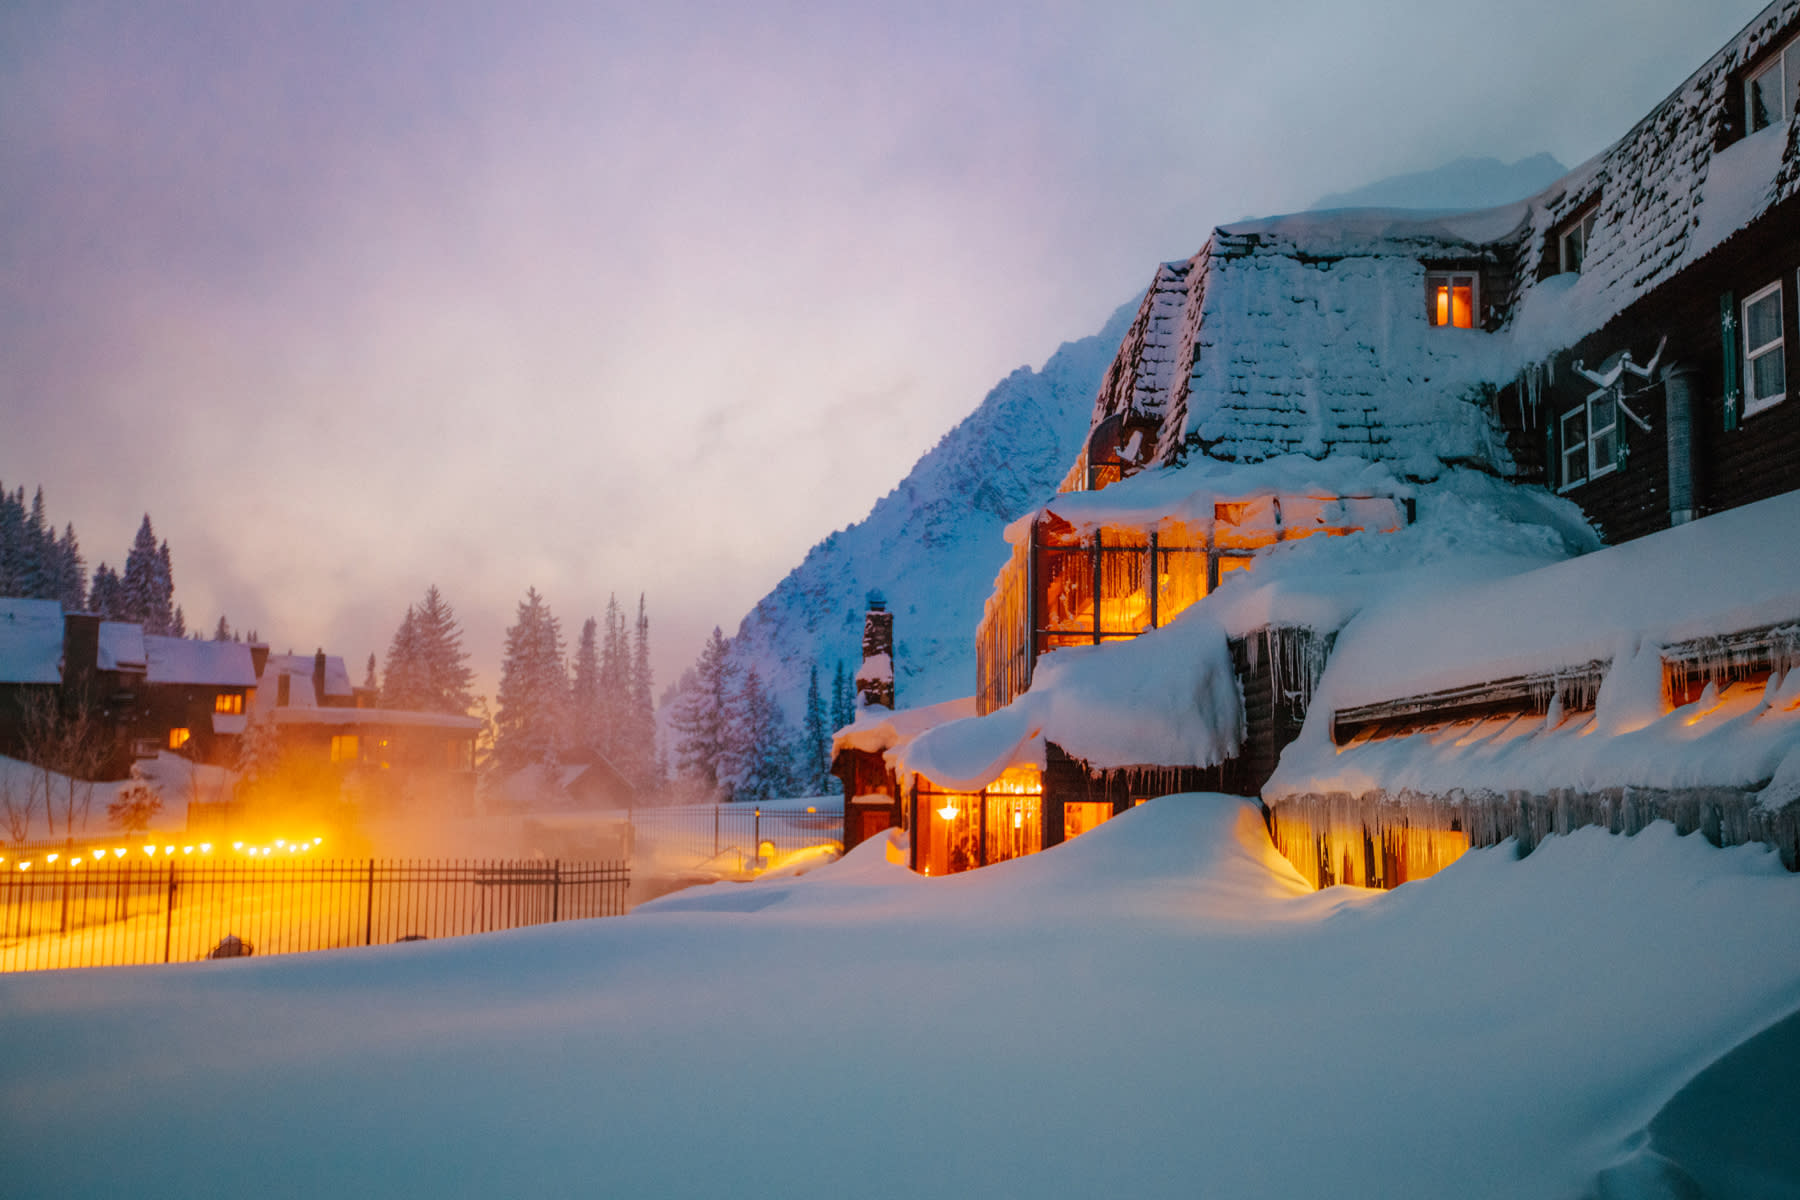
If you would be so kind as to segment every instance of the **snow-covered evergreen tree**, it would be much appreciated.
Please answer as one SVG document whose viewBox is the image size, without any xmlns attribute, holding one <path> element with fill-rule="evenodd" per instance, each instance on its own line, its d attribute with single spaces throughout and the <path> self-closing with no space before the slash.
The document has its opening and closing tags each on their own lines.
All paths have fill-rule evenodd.
<svg viewBox="0 0 1800 1200">
<path fill-rule="evenodd" d="M 571 747 L 604 753 L 602 746 L 600 680 L 601 670 L 596 619 L 588 617 L 583 624 L 573 664 L 569 718 Z"/>
<path fill-rule="evenodd" d="M 564 662 L 564 647 L 560 626 L 544 599 L 532 587 L 519 606 L 516 623 L 507 630 L 497 699 L 495 752 L 501 769 L 510 772 L 532 764 L 554 762 L 562 741 L 570 687 Z"/>
<path fill-rule="evenodd" d="M 855 717 L 854 689 L 843 661 L 839 660 L 836 665 L 831 704 L 831 722 L 834 732 L 843 728 L 852 723 Z"/>
<path fill-rule="evenodd" d="M 725 740 L 727 750 L 721 771 L 732 801 L 761 802 L 794 795 L 797 791 L 794 768 L 794 739 L 786 717 L 761 680 L 759 673 L 753 668 L 748 671 L 732 699 Z"/>
<path fill-rule="evenodd" d="M 213 632 L 212 640 L 218 642 L 225 642 L 233 640 L 231 628 L 225 615 L 221 614 Z"/>
<path fill-rule="evenodd" d="M 721 767 L 726 754 L 726 723 L 729 697 L 728 644 L 717 626 L 693 667 L 685 672 L 678 686 L 671 719 L 675 772 L 708 797 L 717 797 L 722 785 Z"/>
<path fill-rule="evenodd" d="M 376 655 L 371 651 L 367 662 L 365 678 L 362 687 L 371 692 L 379 692 L 377 661 Z"/>
<path fill-rule="evenodd" d="M 468 654 L 461 647 L 461 631 L 452 609 L 434 583 L 418 605 L 409 607 L 389 646 L 380 698 L 384 707 L 464 715 L 473 707 L 474 699 L 470 691 L 473 675 L 467 665 Z"/>
<path fill-rule="evenodd" d="M 598 750 L 616 763 L 628 736 L 627 725 L 630 697 L 630 671 L 631 655 L 622 612 L 614 595 L 609 595 L 605 616 L 605 628 L 600 652 L 598 685 L 599 731 Z"/>
<path fill-rule="evenodd" d="M 649 622 L 645 597 L 641 592 L 633 634 L 632 653 L 628 682 L 628 699 L 626 715 L 626 746 L 621 767 L 642 791 L 658 789 L 663 782 L 660 760 L 655 751 L 656 728 L 653 701 L 653 677 L 650 659 Z"/>
<path fill-rule="evenodd" d="M 147 634 L 170 635 L 176 633 L 175 608 L 173 597 L 172 562 L 167 542 L 157 543 L 150 517 L 146 512 L 127 556 L 125 569 L 121 580 L 123 619 L 142 623 Z"/>
<path fill-rule="evenodd" d="M 800 780 L 807 795 L 823 795 L 829 790 L 831 730 L 827 728 L 828 716 L 819 683 L 818 666 L 816 662 L 810 663 L 808 689 L 805 711 L 805 726 L 802 744 Z"/>
<path fill-rule="evenodd" d="M 88 605 L 92 611 L 109 620 L 128 620 L 122 581 L 117 573 L 103 561 L 96 567 L 88 598 Z"/>
<path fill-rule="evenodd" d="M 62 537 L 57 541 L 54 559 L 54 598 L 58 600 L 66 612 L 79 612 L 86 610 L 85 565 L 72 524 L 66 524 Z"/>
<path fill-rule="evenodd" d="M 390 642 L 385 665 L 380 702 L 384 708 L 417 711 L 421 710 L 425 692 L 416 609 L 410 605 Z"/>
</svg>

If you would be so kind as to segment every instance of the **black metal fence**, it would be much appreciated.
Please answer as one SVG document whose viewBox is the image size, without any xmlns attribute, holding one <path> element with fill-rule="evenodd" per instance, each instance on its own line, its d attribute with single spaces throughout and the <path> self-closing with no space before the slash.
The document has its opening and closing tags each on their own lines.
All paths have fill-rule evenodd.
<svg viewBox="0 0 1800 1200">
<path fill-rule="evenodd" d="M 121 965 L 288 953 L 487 932 L 562 920 L 618 915 L 625 912 L 630 870 L 622 863 L 565 863 L 558 861 L 259 861 L 170 859 L 140 862 L 127 858 L 86 864 L 35 862 L 30 870 L 0 869 L 0 972 Z"/>
</svg>

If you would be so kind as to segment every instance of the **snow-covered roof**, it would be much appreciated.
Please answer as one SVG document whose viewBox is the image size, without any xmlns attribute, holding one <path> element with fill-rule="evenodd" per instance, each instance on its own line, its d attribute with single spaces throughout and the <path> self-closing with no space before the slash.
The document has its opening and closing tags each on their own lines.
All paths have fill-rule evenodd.
<svg viewBox="0 0 1800 1200">
<path fill-rule="evenodd" d="M 153 684 L 192 685 L 227 687 L 255 687 L 257 680 L 249 648 L 242 643 L 200 640 L 145 634 L 142 639 L 146 660 L 146 682 Z"/>
<path fill-rule="evenodd" d="M 975 697 L 968 696 L 931 705 L 895 710 L 873 705 L 858 711 L 852 723 L 836 731 L 833 738 L 833 755 L 846 749 L 880 753 L 904 744 L 937 725 L 975 715 L 977 711 Z"/>
<path fill-rule="evenodd" d="M 1340 708 L 1420 695 L 1517 676 L 1543 673 L 1634 653 L 1642 643 L 1662 644 L 1800 620 L 1800 553 L 1794 552 L 1794 530 L 1800 527 L 1800 492 L 1792 492 L 1508 578 L 1436 589 L 1423 588 L 1391 594 L 1344 627 L 1320 687 L 1321 702 Z"/>
<path fill-rule="evenodd" d="M 14 598 L 0 598 L 0 683 L 25 684 L 57 684 L 61 682 L 64 623 L 60 604 L 53 600 Z"/>
<path fill-rule="evenodd" d="M 1044 743 L 1053 742 L 1094 769 L 1140 766 L 1213 766 L 1235 756 L 1245 731 L 1243 704 L 1224 629 L 1197 605 L 1168 625 L 1125 642 L 1060 649 L 1039 659 L 1029 690 L 996 712 L 942 724 L 888 753 L 888 761 L 904 773 L 922 775 L 941 788 L 972 791 L 986 786 L 1014 764 L 1044 764 Z"/>
<path fill-rule="evenodd" d="M 312 708 L 319 702 L 312 686 L 316 657 L 312 655 L 270 654 L 256 683 L 257 691 L 254 707 L 258 710 L 275 710 L 279 697 L 278 680 L 285 675 L 290 680 L 288 704 L 281 707 Z M 335 698 L 353 698 L 354 692 L 347 668 L 341 656 L 327 655 L 323 695 Z"/>
<path fill-rule="evenodd" d="M 97 650 L 97 669 L 109 671 L 145 671 L 147 667 L 145 637 L 142 625 L 130 622 L 102 621 L 99 626 Z"/>
<path fill-rule="evenodd" d="M 480 718 L 445 713 L 373 708 L 321 707 L 306 705 L 271 709 L 271 717 L 277 725 L 310 725 L 351 728 L 384 726 L 430 728 L 473 733 L 482 728 Z"/>
<path fill-rule="evenodd" d="M 1611 147 L 1528 200 L 1493 209 L 1447 214 L 1364 209 L 1296 214 L 1224 225 L 1186 262 L 1161 265 L 1095 402 L 1092 425 L 1122 413 L 1157 429 L 1154 451 L 1142 460 L 1166 465 L 1197 449 L 1214 458 L 1251 462 L 1285 454 L 1356 456 L 1388 463 L 1405 475 L 1429 480 L 1447 463 L 1508 474 L 1513 467 L 1485 394 L 1533 363 L 1601 328 L 1634 301 L 1703 257 L 1781 200 L 1800 193 L 1800 122 L 1786 121 L 1716 149 L 1740 66 L 1800 29 L 1800 0 L 1776 0 Z M 1506 313 L 1498 332 L 1430 327 L 1425 301 L 1428 270 L 1480 270 L 1486 291 L 1477 307 Z M 1559 254 L 1556 232 L 1592 205 L 1598 216 L 1579 274 L 1552 275 L 1545 260 Z"/>
<path fill-rule="evenodd" d="M 1139 473 L 1099 491 L 1062 492 L 1007 528 L 1008 541 L 1026 541 L 1032 521 L 1045 513 L 1059 517 L 1083 533 L 1102 527 L 1153 528 L 1164 519 L 1204 523 L 1213 520 L 1216 505 L 1286 497 L 1289 523 L 1301 527 L 1310 522 L 1331 527 L 1372 527 L 1390 529 L 1404 520 L 1394 501 L 1416 495 L 1416 489 L 1397 480 L 1386 465 L 1343 453 L 1319 461 L 1296 453 L 1255 463 L 1224 462 L 1206 457 L 1191 459 L 1186 465 Z M 1358 506 L 1357 500 L 1379 500 L 1379 504 Z M 1308 506 L 1306 501 L 1347 501 Z"/>
</svg>

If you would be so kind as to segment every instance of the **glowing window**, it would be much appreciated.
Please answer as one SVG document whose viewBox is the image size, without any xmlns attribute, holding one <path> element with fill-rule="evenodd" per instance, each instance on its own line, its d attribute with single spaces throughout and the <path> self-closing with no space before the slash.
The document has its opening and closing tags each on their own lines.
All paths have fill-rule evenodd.
<svg viewBox="0 0 1800 1200">
<path fill-rule="evenodd" d="M 1096 827 L 1113 816 L 1113 805 L 1109 802 L 1064 802 L 1065 839 L 1072 839 Z"/>
<path fill-rule="evenodd" d="M 1743 301 L 1742 323 L 1745 370 L 1745 415 L 1751 414 L 1781 401 L 1785 393 L 1784 339 L 1781 286 L 1779 279 Z"/>
<path fill-rule="evenodd" d="M 335 764 L 354 763 L 358 761 L 360 748 L 358 735 L 336 735 L 331 738 L 330 761 Z"/>
<path fill-rule="evenodd" d="M 168 740 L 170 750 L 179 750 L 188 744 L 191 739 L 191 729 L 184 727 L 178 727 L 170 730 Z"/>
<path fill-rule="evenodd" d="M 1469 329 L 1474 327 L 1474 314 L 1478 301 L 1478 277 L 1473 273 L 1428 273 L 1426 277 L 1428 296 L 1428 314 L 1432 326 L 1446 326 Z"/>
<path fill-rule="evenodd" d="M 227 715 L 241 715 L 244 710 L 244 696 L 240 693 L 218 693 L 215 698 L 215 713 Z"/>
<path fill-rule="evenodd" d="M 1793 114 L 1800 95 L 1800 37 L 1789 41 L 1780 53 L 1773 56 L 1766 66 L 1745 81 L 1745 94 L 1747 131 L 1753 133 L 1767 127 L 1784 122 Z"/>
</svg>

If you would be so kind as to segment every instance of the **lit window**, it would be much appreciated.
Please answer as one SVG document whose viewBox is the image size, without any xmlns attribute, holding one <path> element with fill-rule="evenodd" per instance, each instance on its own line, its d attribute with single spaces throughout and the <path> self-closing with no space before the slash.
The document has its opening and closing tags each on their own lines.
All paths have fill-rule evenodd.
<svg viewBox="0 0 1800 1200">
<path fill-rule="evenodd" d="M 1749 415 L 1781 401 L 1785 394 L 1784 342 L 1781 285 L 1779 280 L 1746 299 L 1742 307 L 1743 346 L 1745 369 L 1745 414 Z"/>
<path fill-rule="evenodd" d="M 226 715 L 241 715 L 244 710 L 244 696 L 240 693 L 218 693 L 215 698 L 215 713 Z"/>
<path fill-rule="evenodd" d="M 356 763 L 359 759 L 359 735 L 336 735 L 331 738 L 330 760 L 333 764 Z"/>
<path fill-rule="evenodd" d="M 1800 97 L 1800 37 L 1790 41 L 1780 53 L 1773 55 L 1765 67 L 1745 81 L 1746 129 L 1752 133 L 1787 120 L 1795 111 L 1797 97 Z"/>
<path fill-rule="evenodd" d="M 1597 220 L 1598 207 L 1590 210 L 1559 235 L 1558 243 L 1559 267 L 1562 273 L 1578 273 L 1582 268 Z"/>
<path fill-rule="evenodd" d="M 191 730 L 182 726 L 170 730 L 168 742 L 170 750 L 178 750 L 187 745 L 191 738 Z"/>
<path fill-rule="evenodd" d="M 1428 296 L 1428 314 L 1431 325 L 1473 329 L 1475 312 L 1478 301 L 1478 279 L 1474 273 L 1428 273 L 1426 277 Z"/>
<path fill-rule="evenodd" d="M 1561 488 L 1566 490 L 1613 471 L 1617 464 L 1619 434 L 1616 398 L 1609 389 L 1592 396 L 1582 405 L 1563 413 L 1561 420 Z"/>
</svg>

